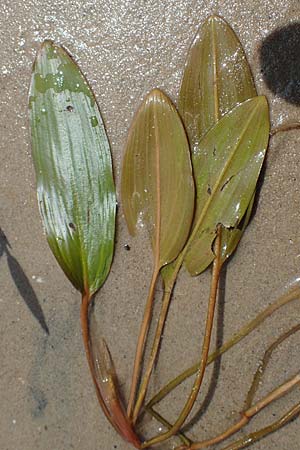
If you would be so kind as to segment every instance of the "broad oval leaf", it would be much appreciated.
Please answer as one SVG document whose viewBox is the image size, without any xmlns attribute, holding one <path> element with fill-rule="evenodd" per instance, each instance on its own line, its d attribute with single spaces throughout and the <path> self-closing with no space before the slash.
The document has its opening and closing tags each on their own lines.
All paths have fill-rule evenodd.
<svg viewBox="0 0 300 450">
<path fill-rule="evenodd" d="M 212 126 L 225 114 L 231 110 L 238 104 L 257 95 L 250 68 L 241 44 L 236 35 L 226 21 L 218 16 L 210 16 L 199 29 L 190 48 L 179 93 L 178 109 L 186 127 L 192 151 L 197 151 L 201 139 Z"/>
<path fill-rule="evenodd" d="M 110 269 L 114 246 L 115 215 L 116 203 L 110 150 L 108 141 L 100 113 L 93 94 L 79 68 L 65 50 L 50 41 L 45 41 L 40 50 L 34 63 L 29 100 L 32 141 L 32 151 L 36 175 L 39 206 L 46 232 L 48 242 L 59 264 L 73 285 L 83 293 L 93 294 L 104 282 Z"/>
<path fill-rule="evenodd" d="M 265 97 L 261 96 L 246 101 L 235 108 L 221 119 L 205 136 L 201 141 L 198 152 L 194 154 L 194 164 L 196 176 L 197 196 L 197 203 L 193 229 L 185 257 L 185 265 L 192 276 L 200 273 L 210 264 L 214 257 L 212 250 L 212 244 L 216 235 L 216 228 L 219 223 L 228 228 L 235 227 L 243 217 L 252 198 L 268 144 L 269 132 L 269 122 L 268 105 Z"/>
<path fill-rule="evenodd" d="M 181 85 L 179 97 L 179 110 L 187 130 L 192 150 L 192 154 L 197 153 L 201 139 L 212 126 L 223 116 L 237 105 L 242 102 L 257 95 L 250 68 L 240 42 L 234 32 L 224 19 L 218 16 L 210 16 L 198 31 L 190 48 Z M 224 229 L 222 233 L 222 256 L 223 260 L 227 259 L 236 248 L 249 221 L 251 214 L 253 201 L 249 206 L 242 224 L 230 229 Z M 197 168 L 202 171 L 201 166 Z M 199 254 L 200 259 L 204 257 Z M 196 173 L 196 177 L 201 175 Z"/>
<path fill-rule="evenodd" d="M 123 164 L 121 189 L 124 213 L 130 234 L 135 234 L 137 223 L 141 222 L 147 226 L 150 236 L 157 266 L 159 268 L 176 258 L 186 241 L 191 224 L 194 208 L 194 184 L 190 159 L 189 147 L 185 131 L 177 111 L 167 96 L 157 89 L 153 89 L 148 95 L 140 106 L 129 132 Z"/>
</svg>

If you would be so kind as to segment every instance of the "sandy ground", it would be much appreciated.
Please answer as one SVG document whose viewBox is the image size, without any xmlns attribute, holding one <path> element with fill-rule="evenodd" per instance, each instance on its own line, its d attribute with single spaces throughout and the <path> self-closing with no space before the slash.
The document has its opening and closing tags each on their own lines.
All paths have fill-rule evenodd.
<svg viewBox="0 0 300 450">
<path fill-rule="evenodd" d="M 85 359 L 79 327 L 80 297 L 63 275 L 47 246 L 38 211 L 28 129 L 27 96 L 32 64 L 36 50 L 46 37 L 66 46 L 82 68 L 94 90 L 101 109 L 111 143 L 117 184 L 120 180 L 120 164 L 128 126 L 140 101 L 151 88 L 160 87 L 175 100 L 188 47 L 199 24 L 214 11 L 227 19 L 239 36 L 245 48 L 259 92 L 267 95 L 270 102 L 272 125 L 300 119 L 299 107 L 271 93 L 262 79 L 259 54 L 260 44 L 272 31 L 300 20 L 299 0 L 246 0 L 205 1 L 173 0 L 111 0 L 3 1 L 0 5 L 0 114 L 1 139 L 0 164 L 0 226 L 3 233 L 0 237 L 0 334 L 1 338 L 0 399 L 0 449 L 5 450 L 107 450 L 128 448 L 110 428 L 99 409 Z M 299 217 L 300 205 L 300 132 L 295 131 L 275 136 L 271 143 L 256 213 L 236 254 L 229 264 L 223 278 L 218 315 L 217 339 L 221 342 L 299 279 L 300 253 Z M 136 338 L 151 271 L 151 256 L 147 239 L 143 235 L 136 239 L 129 238 L 120 208 L 115 258 L 110 277 L 96 299 L 94 317 L 101 333 L 106 336 L 119 372 L 123 390 L 127 392 Z M 295 302 L 276 315 L 229 354 L 213 370 L 209 370 L 198 406 L 204 401 L 205 407 L 191 433 L 194 438 L 210 437 L 236 420 L 258 363 L 268 345 L 281 333 L 300 321 L 300 304 Z M 153 391 L 196 359 L 199 352 L 209 277 L 209 272 L 193 280 L 182 271 L 177 287 L 163 341 L 160 360 L 154 376 Z M 275 353 L 258 395 L 263 395 L 299 370 L 299 352 L 300 336 L 296 335 L 282 345 Z M 299 419 L 252 447 L 256 450 L 299 450 L 300 424 Z M 272 421 L 299 400 L 299 392 L 295 391 L 258 416 L 246 430 L 250 431 Z M 190 387 L 185 384 L 161 409 L 170 419 L 175 418 Z M 148 418 L 145 423 L 152 434 L 161 428 Z M 171 449 L 172 443 L 159 448 Z M 129 252 L 124 247 L 125 243 L 132 247 Z"/>
</svg>

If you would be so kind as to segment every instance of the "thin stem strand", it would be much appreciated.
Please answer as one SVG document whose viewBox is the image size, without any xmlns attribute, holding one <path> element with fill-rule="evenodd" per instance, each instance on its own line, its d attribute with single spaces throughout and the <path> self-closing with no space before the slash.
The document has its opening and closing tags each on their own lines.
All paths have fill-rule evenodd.
<svg viewBox="0 0 300 450">
<path fill-rule="evenodd" d="M 280 125 L 271 130 L 270 135 L 270 137 L 272 137 L 278 133 L 283 132 L 300 129 L 300 122 L 290 122 L 292 123 L 288 123 Z"/>
<path fill-rule="evenodd" d="M 247 396 L 245 404 L 245 409 L 250 408 L 254 400 L 254 397 L 257 391 L 268 364 L 271 358 L 272 354 L 279 345 L 291 336 L 300 330 L 300 323 L 289 330 L 274 341 L 266 351 L 262 360 L 260 363 L 254 376 L 252 384 Z"/>
<path fill-rule="evenodd" d="M 142 383 L 139 392 L 133 415 L 133 423 L 135 423 L 145 398 L 153 369 L 158 352 L 162 334 L 171 301 L 172 289 L 165 289 L 163 297 L 161 310 L 158 321 L 150 357 L 148 363 Z M 175 265 L 171 280 L 169 281 L 168 285 L 174 286 L 177 276 L 182 264 L 182 260 L 179 255 Z"/>
<path fill-rule="evenodd" d="M 147 300 L 138 339 L 135 358 L 130 393 L 127 410 L 127 414 L 130 419 L 132 417 L 135 399 L 136 393 L 141 371 L 143 355 L 146 341 L 150 325 L 152 314 L 153 305 L 155 289 L 156 284 L 159 272 L 159 268 L 156 264 L 155 266 L 152 277 Z"/>
<path fill-rule="evenodd" d="M 217 349 L 213 353 L 209 355 L 207 363 L 209 365 L 219 357 L 225 353 L 247 336 L 276 311 L 292 301 L 299 299 L 300 295 L 300 288 L 297 286 L 289 291 L 289 292 L 280 297 L 273 303 L 255 317 L 254 319 L 244 326 L 230 339 Z M 183 372 L 178 376 L 172 380 L 153 397 L 147 405 L 148 409 L 159 402 L 169 394 L 175 388 L 188 378 L 196 373 L 199 369 L 199 363 L 197 363 Z"/>
<path fill-rule="evenodd" d="M 114 422 L 106 406 L 103 398 L 101 394 L 97 383 L 97 379 L 94 366 L 93 361 L 90 345 L 89 328 L 89 320 L 88 316 L 89 306 L 91 298 L 88 294 L 83 294 L 81 307 L 80 314 L 82 334 L 85 351 L 89 367 L 91 374 L 95 387 L 98 400 L 101 407 L 106 417 L 119 434 L 121 434 L 120 431 Z"/>
<path fill-rule="evenodd" d="M 245 448 L 249 446 L 268 435 L 276 431 L 281 428 L 289 422 L 297 417 L 300 413 L 300 403 L 298 403 L 286 413 L 279 419 L 271 424 L 257 431 L 253 432 L 234 442 L 226 446 L 221 450 L 237 450 Z"/>
<path fill-rule="evenodd" d="M 226 430 L 214 438 L 195 443 L 188 447 L 179 447 L 175 450 L 199 450 L 218 443 L 221 442 L 234 434 L 242 428 L 249 422 L 252 417 L 258 413 L 264 408 L 274 401 L 280 398 L 287 393 L 296 386 L 300 384 L 300 374 L 298 374 L 293 377 L 272 391 L 267 395 L 250 408 L 242 413 L 241 419 L 234 425 L 230 427 Z"/>
<path fill-rule="evenodd" d="M 157 412 L 153 410 L 151 410 L 151 415 L 159 422 L 169 429 L 172 427 L 172 424 L 171 424 L 166 420 Z M 183 434 L 184 433 L 178 432 L 177 435 L 183 443 L 184 445 L 189 447 L 190 446 L 192 445 L 192 441 Z"/>
<path fill-rule="evenodd" d="M 222 265 L 221 260 L 221 226 L 218 226 L 217 235 L 215 245 L 215 252 L 216 256 L 214 260 L 213 265 L 211 285 L 206 322 L 204 338 L 202 347 L 200 364 L 190 395 L 177 420 L 170 430 L 142 443 L 142 448 L 146 448 L 152 445 L 165 441 L 177 433 L 185 421 L 192 409 L 197 398 L 204 376 L 208 357 L 211 338 L 217 294 L 220 273 Z"/>
</svg>

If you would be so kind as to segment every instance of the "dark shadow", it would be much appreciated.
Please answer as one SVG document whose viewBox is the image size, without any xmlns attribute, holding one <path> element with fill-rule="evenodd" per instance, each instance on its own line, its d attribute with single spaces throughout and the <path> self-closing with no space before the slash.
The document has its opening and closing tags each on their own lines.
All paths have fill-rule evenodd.
<svg viewBox="0 0 300 450">
<path fill-rule="evenodd" d="M 7 258 L 7 261 L 10 272 L 14 282 L 21 296 L 32 314 L 39 323 L 43 330 L 49 335 L 49 330 L 45 320 L 45 317 L 36 295 L 31 285 L 29 280 L 23 270 L 21 266 L 16 259 L 10 252 L 11 246 L 8 241 L 4 233 L 0 227 L 0 258 L 5 254 Z"/>
<path fill-rule="evenodd" d="M 192 419 L 183 429 L 183 433 L 189 431 L 202 417 L 206 412 L 212 401 L 217 385 L 220 373 L 221 365 L 221 356 L 215 360 L 212 374 L 208 391 L 202 403 Z M 218 303 L 218 314 L 216 324 L 217 333 L 216 340 L 216 349 L 223 345 L 224 329 L 224 323 L 225 301 L 226 282 L 227 266 L 227 262 L 223 266 L 220 276 L 219 286 Z"/>
<path fill-rule="evenodd" d="M 266 37 L 263 41 L 260 48 L 260 60 L 261 70 L 265 82 L 268 88 L 276 95 L 295 105 L 300 106 L 300 23 L 296 22 L 284 27 L 276 30 Z"/>
</svg>

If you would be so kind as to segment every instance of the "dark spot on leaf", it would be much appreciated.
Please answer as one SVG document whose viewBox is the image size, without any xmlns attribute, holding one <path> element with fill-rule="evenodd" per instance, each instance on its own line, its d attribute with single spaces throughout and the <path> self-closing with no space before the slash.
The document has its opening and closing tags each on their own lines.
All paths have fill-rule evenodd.
<svg viewBox="0 0 300 450">
<path fill-rule="evenodd" d="M 67 111 L 72 112 L 74 111 L 74 107 L 72 105 L 68 105 L 66 108 Z"/>
<path fill-rule="evenodd" d="M 214 146 L 213 152 L 213 156 L 216 156 L 216 147 Z"/>
<path fill-rule="evenodd" d="M 207 188 L 207 192 L 210 196 L 211 194 L 211 188 L 209 184 Z"/>
<path fill-rule="evenodd" d="M 226 186 L 231 180 L 234 176 L 233 174 L 232 176 L 227 179 L 223 185 L 220 190 L 222 192 Z"/>
<path fill-rule="evenodd" d="M 130 248 L 129 244 L 125 244 L 124 247 L 125 250 L 130 251 L 131 247 Z"/>
<path fill-rule="evenodd" d="M 72 223 L 70 221 L 69 226 L 70 228 L 75 231 L 76 230 L 76 226 Z"/>
<path fill-rule="evenodd" d="M 269 89 L 275 94 L 289 102 L 296 105 L 300 106 L 300 79 L 299 75 L 300 71 L 300 23 L 296 22 L 276 30 L 265 38 L 261 45 L 260 52 L 260 60 L 261 70 L 265 82 Z"/>
</svg>

